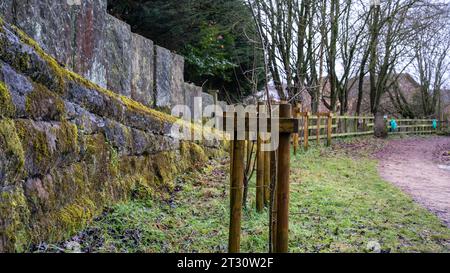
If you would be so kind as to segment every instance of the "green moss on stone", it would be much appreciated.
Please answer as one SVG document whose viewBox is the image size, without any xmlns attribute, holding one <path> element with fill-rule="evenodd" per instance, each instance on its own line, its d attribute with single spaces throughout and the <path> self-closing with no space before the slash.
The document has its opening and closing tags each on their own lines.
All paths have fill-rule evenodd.
<svg viewBox="0 0 450 273">
<path fill-rule="evenodd" d="M 12 119 L 0 119 L 0 149 L 6 154 L 7 158 L 14 167 L 13 173 L 17 176 L 22 173 L 25 160 L 24 152 L 21 141 L 17 133 L 15 123 Z"/>
<path fill-rule="evenodd" d="M 26 100 L 26 111 L 29 116 L 36 120 L 42 119 L 45 120 L 54 120 L 59 121 L 65 118 L 65 105 L 63 100 L 56 94 L 50 91 L 46 87 L 41 84 L 34 84 L 34 89 L 31 93 L 27 95 Z"/>
<path fill-rule="evenodd" d="M 26 250 L 29 242 L 29 232 L 27 223 L 30 215 L 30 212 L 27 205 L 23 190 L 21 187 L 18 187 L 0 192 L 0 249 L 6 252 L 22 252 Z"/>
<path fill-rule="evenodd" d="M 189 160 L 188 166 L 192 166 L 196 164 L 201 164 L 207 162 L 208 158 L 208 157 L 205 152 L 204 149 L 197 144 L 192 142 L 181 142 L 181 146 L 180 148 L 182 156 L 187 160 Z"/>
<path fill-rule="evenodd" d="M 27 120 L 16 120 L 16 127 L 18 135 L 22 142 L 22 146 L 28 148 L 28 152 L 30 152 L 32 158 L 36 164 L 44 165 L 48 164 L 51 158 L 52 152 L 48 142 L 46 133 L 42 131 L 38 130 L 32 126 L 31 121 Z"/>
<path fill-rule="evenodd" d="M 12 101 L 12 99 L 8 89 L 5 83 L 1 81 L 0 82 L 0 117 L 13 117 L 15 113 L 15 107 Z"/>
<path fill-rule="evenodd" d="M 145 177 L 141 175 L 137 174 L 125 178 L 124 181 L 128 186 L 129 191 L 128 194 L 128 198 L 130 197 L 133 199 L 139 200 L 143 200 L 154 197 L 155 191 L 155 190 L 151 185 L 150 181 L 148 181 L 146 177 Z"/>
<path fill-rule="evenodd" d="M 57 143 L 58 150 L 63 154 L 75 154 L 79 152 L 78 139 L 78 129 L 76 125 L 64 120 L 60 123 L 60 128 L 56 131 Z"/>
<path fill-rule="evenodd" d="M 68 205 L 61 209 L 57 216 L 58 221 L 58 225 L 69 234 L 73 234 L 79 230 L 87 225 L 99 212 L 99 208 L 96 208 L 95 203 L 90 199 L 86 197 L 83 197 L 78 199 L 74 202 Z"/>
<path fill-rule="evenodd" d="M 12 26 L 12 28 L 22 42 L 27 45 L 33 48 L 40 57 L 47 63 L 54 73 L 56 77 L 58 87 L 56 91 L 61 94 L 64 94 L 65 88 L 65 84 L 64 75 L 66 71 L 65 69 L 61 67 L 57 61 L 43 50 L 36 41 L 35 41 L 24 32 L 15 26 Z M 26 61 L 25 58 L 22 62 Z M 29 63 L 29 55 L 28 58 Z M 21 66 L 18 67 L 21 68 Z"/>
</svg>

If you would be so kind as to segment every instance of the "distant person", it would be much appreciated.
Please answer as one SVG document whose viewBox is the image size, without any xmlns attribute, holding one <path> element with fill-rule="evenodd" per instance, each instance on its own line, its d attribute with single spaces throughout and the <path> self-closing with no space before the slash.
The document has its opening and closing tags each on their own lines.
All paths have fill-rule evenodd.
<svg viewBox="0 0 450 273">
<path fill-rule="evenodd" d="M 391 119 L 390 124 L 391 127 L 390 132 L 397 132 L 398 128 L 398 127 L 397 123 L 395 119 Z"/>
<path fill-rule="evenodd" d="M 437 120 L 435 119 L 433 119 L 432 123 L 432 127 L 435 131 L 437 128 Z"/>
</svg>

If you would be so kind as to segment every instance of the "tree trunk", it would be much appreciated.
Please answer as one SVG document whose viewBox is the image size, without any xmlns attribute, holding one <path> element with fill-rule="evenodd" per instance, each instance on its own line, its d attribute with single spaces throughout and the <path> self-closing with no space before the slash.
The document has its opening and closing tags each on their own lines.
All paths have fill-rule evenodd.
<svg viewBox="0 0 450 273">
<path fill-rule="evenodd" d="M 386 138 L 388 135 L 388 133 L 385 119 L 384 118 L 384 114 L 381 112 L 377 112 L 375 115 L 375 124 L 374 133 L 375 137 L 380 138 Z"/>
</svg>

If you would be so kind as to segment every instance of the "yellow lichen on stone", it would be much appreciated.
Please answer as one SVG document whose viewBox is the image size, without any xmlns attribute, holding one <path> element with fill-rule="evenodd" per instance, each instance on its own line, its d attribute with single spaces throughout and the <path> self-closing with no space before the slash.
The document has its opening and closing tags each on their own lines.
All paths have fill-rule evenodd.
<svg viewBox="0 0 450 273">
<path fill-rule="evenodd" d="M 17 133 L 21 141 L 24 148 L 29 147 L 32 154 L 32 158 L 36 163 L 40 164 L 45 165 L 49 163 L 52 151 L 49 145 L 46 133 L 37 129 L 32 126 L 32 121 L 26 120 L 16 120 L 16 125 Z"/>
<path fill-rule="evenodd" d="M 60 127 L 56 132 L 58 151 L 64 154 L 77 153 L 79 152 L 78 139 L 78 129 L 76 125 L 64 120 L 60 123 Z"/>
<path fill-rule="evenodd" d="M 1 81 L 0 82 L 0 117 L 10 117 L 14 116 L 15 112 L 15 107 L 12 101 L 12 99 L 8 89 L 5 83 Z"/>
<path fill-rule="evenodd" d="M 39 45 L 39 44 L 24 32 L 15 26 L 11 26 L 12 29 L 23 43 L 33 48 L 36 52 L 49 66 L 55 74 L 57 78 L 58 84 L 58 90 L 56 90 L 58 93 L 63 94 L 65 89 L 65 84 L 64 75 L 66 74 L 66 70 L 60 66 L 58 62 L 52 57 L 45 52 Z M 29 62 L 29 55 L 28 58 Z"/>
<path fill-rule="evenodd" d="M 27 246 L 29 242 L 29 232 L 27 224 L 30 214 L 22 187 L 16 187 L 11 189 L 0 192 L 0 218 L 2 219 L 0 222 L 0 248 L 7 252 L 22 252 L 27 250 Z"/>
<path fill-rule="evenodd" d="M 21 141 L 17 133 L 15 123 L 12 119 L 0 119 L 0 148 L 6 155 L 14 164 L 15 168 L 13 169 L 17 177 L 22 173 L 25 160 L 24 152 Z"/>
<path fill-rule="evenodd" d="M 56 223 L 64 229 L 69 234 L 73 234 L 79 230 L 87 225 L 99 212 L 100 208 L 96 208 L 95 203 L 87 197 L 83 197 L 68 205 L 61 209 L 57 216 L 58 223 Z"/>
<path fill-rule="evenodd" d="M 200 164 L 205 163 L 208 159 L 208 157 L 205 152 L 203 148 L 196 144 L 197 143 L 183 141 L 181 144 L 180 151 L 181 149 L 181 154 L 184 159 L 189 161 L 187 165 L 192 166 L 196 164 Z"/>
<path fill-rule="evenodd" d="M 34 88 L 32 92 L 26 96 L 26 111 L 28 115 L 34 119 L 41 119 L 54 120 L 59 121 L 65 119 L 65 105 L 63 100 L 56 94 L 50 91 L 46 87 L 41 84 L 34 84 Z"/>
<path fill-rule="evenodd" d="M 141 200 L 150 198 L 154 197 L 155 190 L 151 187 L 151 183 L 144 177 L 142 175 L 136 174 L 135 175 L 129 176 L 122 178 L 123 182 L 128 185 L 127 187 L 129 191 L 127 196 L 137 200 Z"/>
</svg>

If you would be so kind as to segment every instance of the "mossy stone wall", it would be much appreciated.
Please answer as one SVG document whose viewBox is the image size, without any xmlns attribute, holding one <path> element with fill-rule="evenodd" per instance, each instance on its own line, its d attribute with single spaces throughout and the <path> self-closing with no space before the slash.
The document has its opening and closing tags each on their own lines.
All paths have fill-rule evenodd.
<svg viewBox="0 0 450 273">
<path fill-rule="evenodd" d="M 58 62 L 44 52 L 37 43 L 20 30 L 3 22 L 0 26 L 0 252 L 18 252 L 26 250 L 42 241 L 58 241 L 66 238 L 85 226 L 108 205 L 131 198 L 168 198 L 174 187 L 175 175 L 207 160 L 213 145 L 207 149 L 194 143 L 181 141 L 170 136 L 170 131 L 175 118 L 149 108 L 129 98 L 107 90 L 60 66 Z"/>
</svg>

